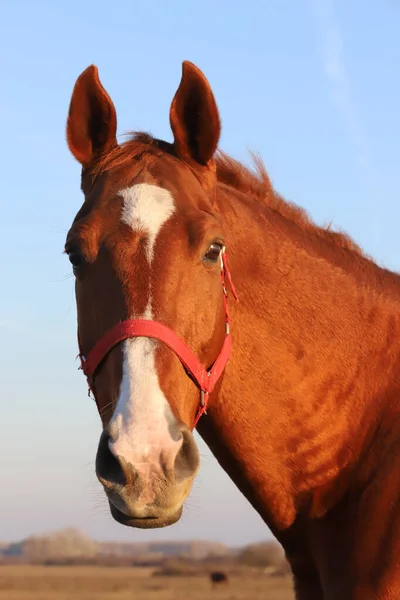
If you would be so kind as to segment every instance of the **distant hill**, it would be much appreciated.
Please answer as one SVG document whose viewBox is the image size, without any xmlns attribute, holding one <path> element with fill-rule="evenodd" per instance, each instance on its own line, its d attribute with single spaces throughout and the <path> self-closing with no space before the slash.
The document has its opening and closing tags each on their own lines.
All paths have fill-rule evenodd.
<svg viewBox="0 0 400 600">
<path fill-rule="evenodd" d="M 122 566 L 145 566 L 161 569 L 160 573 L 174 574 L 187 573 L 188 568 L 195 569 L 219 565 L 223 568 L 242 568 L 262 570 L 266 573 L 284 574 L 289 572 L 289 567 L 286 561 L 282 547 L 275 541 L 270 540 L 263 543 L 248 545 L 241 548 L 232 549 L 220 543 L 199 540 L 143 543 L 97 542 L 76 529 L 69 528 L 37 536 L 31 536 L 21 541 L 12 543 L 0 543 L 0 563 L 35 564 L 64 564 Z"/>
<path fill-rule="evenodd" d="M 237 559 L 240 564 L 258 568 L 271 568 L 283 573 L 289 572 L 289 566 L 286 560 L 283 548 L 275 541 L 272 540 L 256 544 L 251 544 L 243 548 L 237 555 Z"/>
<path fill-rule="evenodd" d="M 92 558 L 111 555 L 129 558 L 137 558 L 143 560 L 179 556 L 194 560 L 200 560 L 210 555 L 221 556 L 231 555 L 230 549 L 221 543 L 194 540 L 194 541 L 134 543 L 106 542 L 96 542 L 75 528 L 70 528 L 39 536 L 31 536 L 21 541 L 12 543 L 0 543 L 0 557 L 9 558 L 13 557 L 31 561 L 43 561 L 58 558 L 78 559 L 83 558 Z"/>
<path fill-rule="evenodd" d="M 98 554 L 98 544 L 74 528 L 70 528 L 41 536 L 31 536 L 19 542 L 13 543 L 0 547 L 0 555 L 7 556 L 22 556 L 27 558 L 42 559 L 57 557 L 90 557 Z"/>
</svg>

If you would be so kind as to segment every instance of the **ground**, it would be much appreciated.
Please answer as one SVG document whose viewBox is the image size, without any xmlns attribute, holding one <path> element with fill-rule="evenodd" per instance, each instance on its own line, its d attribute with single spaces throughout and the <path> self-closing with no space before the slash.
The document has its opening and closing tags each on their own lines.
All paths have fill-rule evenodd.
<svg viewBox="0 0 400 600">
<path fill-rule="evenodd" d="M 182 600 L 206 600 L 210 599 L 217 600 L 293 600 L 291 579 L 282 577 L 268 577 L 264 575 L 240 577 L 233 575 L 228 584 L 221 584 L 213 589 L 207 576 L 173 577 L 152 577 L 148 570 L 119 567 L 84 567 L 0 566 L 0 600 Z"/>
</svg>

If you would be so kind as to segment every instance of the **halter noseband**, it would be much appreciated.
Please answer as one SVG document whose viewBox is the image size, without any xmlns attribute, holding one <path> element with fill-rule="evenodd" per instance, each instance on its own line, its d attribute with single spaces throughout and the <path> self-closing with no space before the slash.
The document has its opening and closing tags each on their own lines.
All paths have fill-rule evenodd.
<svg viewBox="0 0 400 600">
<path fill-rule="evenodd" d="M 93 389 L 94 376 L 97 369 L 111 349 L 119 343 L 129 338 L 140 337 L 152 338 L 162 342 L 174 352 L 181 362 L 187 374 L 194 382 L 200 390 L 200 402 L 193 426 L 195 428 L 201 416 L 206 413 L 209 396 L 223 372 L 230 357 L 232 349 L 232 342 L 230 332 L 230 319 L 228 310 L 226 280 L 228 281 L 235 299 L 238 299 L 227 264 L 227 256 L 223 247 L 220 254 L 221 278 L 225 315 L 225 338 L 220 353 L 211 367 L 207 370 L 182 339 L 172 330 L 160 322 L 142 319 L 130 319 L 118 323 L 105 333 L 89 352 L 87 356 L 83 355 L 79 339 L 79 356 L 81 363 L 81 368 L 86 376 L 90 392 L 95 396 Z"/>
</svg>

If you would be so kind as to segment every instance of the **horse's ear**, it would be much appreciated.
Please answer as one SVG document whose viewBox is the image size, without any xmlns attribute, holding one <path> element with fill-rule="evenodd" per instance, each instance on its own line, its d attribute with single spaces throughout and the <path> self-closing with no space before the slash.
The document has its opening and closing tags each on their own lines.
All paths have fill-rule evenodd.
<svg viewBox="0 0 400 600">
<path fill-rule="evenodd" d="M 73 155 L 84 167 L 88 167 L 97 156 L 117 144 L 116 135 L 117 122 L 115 108 L 111 99 L 101 84 L 96 66 L 90 65 L 78 78 L 74 87 L 70 104 L 66 131 L 68 147 Z"/>
<path fill-rule="evenodd" d="M 191 160 L 202 165 L 208 165 L 213 156 L 219 141 L 221 126 L 217 105 L 210 85 L 203 73 L 191 62 L 184 61 L 182 67 L 182 79 L 170 107 L 170 123 L 174 138 L 174 144 L 178 157 Z"/>
</svg>

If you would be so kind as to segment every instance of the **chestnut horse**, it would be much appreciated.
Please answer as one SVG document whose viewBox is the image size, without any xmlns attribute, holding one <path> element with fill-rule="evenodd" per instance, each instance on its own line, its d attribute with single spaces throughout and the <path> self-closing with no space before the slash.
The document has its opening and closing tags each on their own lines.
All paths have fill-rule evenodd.
<svg viewBox="0 0 400 600">
<path fill-rule="evenodd" d="M 101 84 L 96 66 L 89 66 L 75 82 L 66 129 L 69 149 L 81 164 L 84 201 L 68 233 L 65 248 L 75 273 L 79 347 L 82 367 L 95 398 L 103 427 L 96 459 L 96 473 L 106 493 L 113 518 L 127 526 L 147 528 L 166 526 L 178 521 L 200 464 L 193 432 L 194 425 L 219 462 L 283 546 L 292 569 L 297 599 L 360 600 L 400 598 L 400 349 L 400 277 L 374 264 L 347 235 L 316 226 L 302 210 L 285 201 L 273 188 L 259 159 L 254 172 L 217 150 L 220 133 L 219 112 L 208 80 L 194 64 L 184 61 L 182 77 L 170 108 L 172 144 L 139 132 L 120 145 L 116 138 L 117 119 L 114 104 Z"/>
</svg>

